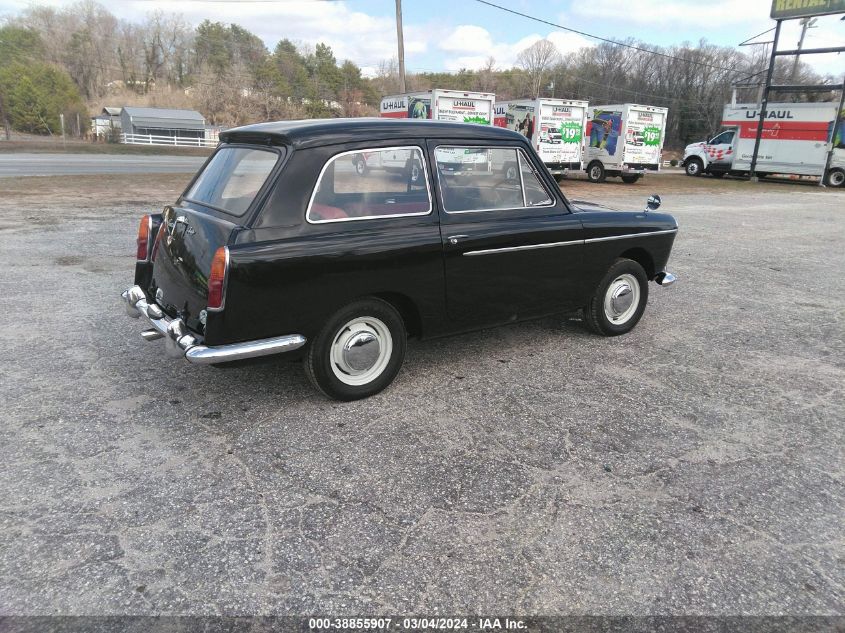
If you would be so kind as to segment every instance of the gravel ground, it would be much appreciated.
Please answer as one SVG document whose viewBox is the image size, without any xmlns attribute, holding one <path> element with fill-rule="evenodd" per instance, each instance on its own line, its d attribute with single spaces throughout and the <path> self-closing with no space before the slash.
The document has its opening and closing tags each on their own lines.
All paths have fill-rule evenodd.
<svg viewBox="0 0 845 633">
<path fill-rule="evenodd" d="M 309 386 L 298 363 L 283 362 L 223 371 L 168 361 L 160 344 L 141 341 L 139 323 L 124 316 L 118 295 L 132 280 L 134 238 L 138 215 L 174 197 L 187 175 L 148 177 L 0 180 L 0 341 L 6 361 L 0 366 L 0 614 L 282 614 L 473 613 L 562 614 L 845 615 L 843 449 L 845 417 L 845 193 L 804 186 L 655 176 L 635 185 L 572 183 L 563 186 L 572 196 L 638 209 L 655 190 L 681 225 L 670 267 L 680 281 L 669 290 L 653 286 L 645 319 L 627 336 L 609 339 L 589 335 L 576 321 L 552 319 L 411 345 L 406 365 L 393 387 L 369 400 L 346 404 L 325 400 Z"/>
</svg>

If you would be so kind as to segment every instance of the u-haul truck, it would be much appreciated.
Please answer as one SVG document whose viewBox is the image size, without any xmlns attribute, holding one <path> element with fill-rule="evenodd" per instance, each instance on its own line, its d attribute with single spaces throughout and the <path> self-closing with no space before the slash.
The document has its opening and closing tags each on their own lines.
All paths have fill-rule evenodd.
<svg viewBox="0 0 845 633">
<path fill-rule="evenodd" d="M 586 170 L 589 181 L 601 182 L 608 176 L 621 177 L 625 183 L 633 183 L 649 171 L 659 171 L 661 154 L 665 137 L 666 121 L 668 112 L 667 108 L 628 103 L 623 105 L 589 106 L 589 120 L 587 124 Z"/>
<path fill-rule="evenodd" d="M 845 111 L 837 113 L 838 103 L 769 103 L 767 109 L 755 170 L 759 176 L 775 174 L 822 177 L 829 151 L 833 149 L 830 168 L 825 176 L 825 182 L 831 186 L 842 187 L 845 182 Z M 726 174 L 745 175 L 749 173 L 759 120 L 760 112 L 756 104 L 727 105 L 723 111 L 722 123 L 723 131 L 708 141 L 687 145 L 682 163 L 688 175 L 697 176 L 707 172 L 719 178 Z"/>
<path fill-rule="evenodd" d="M 493 125 L 493 105 L 495 101 L 495 95 L 491 93 L 467 92 L 437 89 L 383 97 L 380 107 L 380 116 L 390 118 L 410 118 L 460 122 L 487 125 Z"/>
<path fill-rule="evenodd" d="M 494 111 L 494 125 L 520 132 L 529 139 L 550 171 L 558 179 L 569 171 L 579 171 L 583 169 L 583 148 L 586 129 L 588 103 L 585 101 L 537 98 L 539 99 L 522 99 L 496 103 Z"/>
<path fill-rule="evenodd" d="M 468 123 L 493 126 L 493 108 L 496 95 L 492 93 L 468 92 L 440 89 L 428 90 L 383 97 L 380 106 L 380 117 L 422 119 Z M 465 169 L 467 164 L 475 162 L 486 165 L 486 153 L 475 153 L 472 160 L 468 161 L 466 156 L 455 156 L 454 168 L 463 165 Z M 450 150 L 443 148 L 440 154 L 447 153 Z M 384 165 L 385 168 L 395 167 L 399 165 Z M 376 156 L 383 156 L 380 152 Z"/>
</svg>

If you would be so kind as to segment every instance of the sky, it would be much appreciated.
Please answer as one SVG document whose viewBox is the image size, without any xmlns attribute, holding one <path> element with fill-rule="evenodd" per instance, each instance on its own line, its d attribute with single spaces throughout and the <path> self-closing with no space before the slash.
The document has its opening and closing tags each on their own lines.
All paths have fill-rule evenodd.
<svg viewBox="0 0 845 633">
<path fill-rule="evenodd" d="M 285 38 L 313 45 L 320 41 L 330 44 L 339 60 L 349 59 L 361 66 L 366 74 L 372 74 L 380 62 L 396 56 L 395 0 L 109 0 L 101 2 L 116 16 L 136 22 L 155 9 L 181 14 L 194 25 L 205 19 L 237 23 L 260 36 L 271 50 L 279 40 Z M 492 0 L 498 4 L 558 24 L 608 38 L 634 38 L 653 44 L 668 45 L 705 39 L 714 44 L 733 46 L 775 25 L 769 17 L 770 0 L 603 0 L 599 6 L 583 0 Z M 481 67 L 491 55 L 497 68 L 512 67 L 519 52 L 540 38 L 549 38 L 565 56 L 581 47 L 595 44 L 594 40 L 504 12 L 471 0 L 402 0 L 406 67 L 408 71 L 437 71 Z M 845 45 L 845 23 L 840 16 L 825 16 L 807 33 L 805 48 Z M 845 53 L 803 57 L 819 72 L 840 77 L 845 73 Z M 784 22 L 780 48 L 795 48 L 801 31 L 797 20 Z M 0 0 L 0 16 L 12 16 L 33 2 L 29 0 Z M 72 4 L 74 0 L 40 0 L 37 4 L 59 6 Z M 771 39 L 771 33 L 758 39 Z"/>
</svg>

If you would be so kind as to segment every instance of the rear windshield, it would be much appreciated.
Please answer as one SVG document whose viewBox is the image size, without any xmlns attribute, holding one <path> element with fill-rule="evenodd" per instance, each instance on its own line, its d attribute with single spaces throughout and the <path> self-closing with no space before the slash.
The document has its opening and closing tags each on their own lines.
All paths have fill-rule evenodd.
<svg viewBox="0 0 845 633">
<path fill-rule="evenodd" d="M 240 216 L 244 214 L 271 172 L 280 155 L 274 151 L 255 148 L 233 147 L 224 147 L 219 149 L 185 195 L 184 199 L 201 203 L 221 210 L 231 215 Z"/>
</svg>

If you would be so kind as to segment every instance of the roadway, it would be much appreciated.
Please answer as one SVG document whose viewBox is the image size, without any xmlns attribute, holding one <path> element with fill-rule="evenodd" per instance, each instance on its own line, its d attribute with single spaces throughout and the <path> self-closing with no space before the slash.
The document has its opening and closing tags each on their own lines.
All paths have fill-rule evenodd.
<svg viewBox="0 0 845 633">
<path fill-rule="evenodd" d="M 147 173 L 192 173 L 197 171 L 206 158 L 202 156 L 80 154 L 57 154 L 11 153 L 0 155 L 0 177 L 79 175 Z"/>
</svg>

